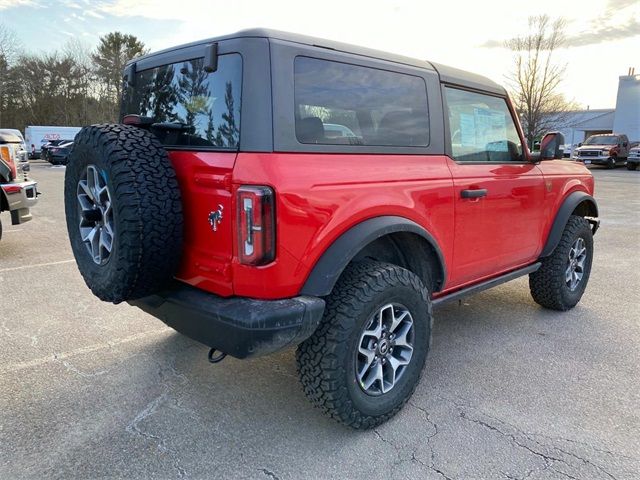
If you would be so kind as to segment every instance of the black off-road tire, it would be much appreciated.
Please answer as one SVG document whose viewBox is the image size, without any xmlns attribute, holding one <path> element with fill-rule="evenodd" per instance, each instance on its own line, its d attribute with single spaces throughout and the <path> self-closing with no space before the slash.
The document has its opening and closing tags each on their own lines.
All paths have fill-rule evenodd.
<svg viewBox="0 0 640 480">
<path fill-rule="evenodd" d="M 372 428 L 386 421 L 398 412 L 411 396 L 419 382 L 430 345 L 433 316 L 429 291 L 420 279 L 412 272 L 394 265 L 375 262 L 366 262 L 349 265 L 328 298 L 324 318 L 315 333 L 298 347 L 296 354 L 297 368 L 304 392 L 313 404 L 338 421 L 356 429 Z M 407 307 L 413 318 L 415 331 L 413 355 L 407 368 L 394 387 L 386 393 L 376 396 L 368 395 L 359 385 L 355 371 L 357 346 L 366 324 L 384 304 L 398 302 Z"/>
<path fill-rule="evenodd" d="M 137 127 L 114 124 L 102 124 L 83 128 L 76 137 L 73 149 L 69 157 L 65 175 L 65 207 L 68 232 L 73 252 L 84 280 L 94 294 L 103 300 L 115 303 L 140 298 L 154 293 L 168 285 L 180 264 L 183 241 L 183 221 L 181 197 L 176 175 L 165 149 L 153 134 Z M 105 264 L 96 264 L 83 241 L 79 232 L 80 210 L 77 196 L 78 182 L 89 165 L 95 166 L 105 180 L 111 196 L 115 229 L 112 250 Z"/>
<path fill-rule="evenodd" d="M 532 297 L 537 303 L 546 308 L 555 310 L 564 311 L 571 309 L 578 303 L 582 296 L 588 283 L 593 259 L 593 237 L 591 227 L 588 221 L 583 217 L 572 215 L 568 221 L 559 243 L 552 254 L 542 260 L 542 267 L 529 275 L 529 284 Z M 582 279 L 575 290 L 571 291 L 565 280 L 565 274 L 568 264 L 569 252 L 576 240 L 581 237 L 584 241 L 587 251 L 587 257 L 585 261 L 584 273 Z"/>
<path fill-rule="evenodd" d="M 2 238 L 2 222 L 0 218 L 0 241 Z"/>
<path fill-rule="evenodd" d="M 617 166 L 617 159 L 614 155 L 607 160 L 606 168 L 609 169 L 615 169 Z"/>
<path fill-rule="evenodd" d="M 634 163 L 629 163 L 627 160 L 626 166 L 627 170 L 633 171 L 637 169 L 638 164 Z"/>
</svg>

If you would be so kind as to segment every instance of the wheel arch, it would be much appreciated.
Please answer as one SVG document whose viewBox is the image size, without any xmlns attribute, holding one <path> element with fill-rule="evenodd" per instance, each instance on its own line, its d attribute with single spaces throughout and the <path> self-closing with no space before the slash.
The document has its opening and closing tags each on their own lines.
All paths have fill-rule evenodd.
<svg viewBox="0 0 640 480">
<path fill-rule="evenodd" d="M 563 232 L 571 215 L 577 215 L 587 218 L 592 223 L 594 234 L 598 227 L 598 207 L 594 198 L 590 195 L 581 191 L 574 191 L 566 197 L 557 212 L 549 233 L 544 247 L 540 255 L 541 258 L 547 257 L 552 254 L 559 242 Z"/>
<path fill-rule="evenodd" d="M 443 289 L 446 277 L 446 267 L 443 254 L 435 238 L 425 229 L 418 224 L 406 218 L 397 216 L 381 216 L 362 221 L 341 234 L 324 252 L 314 266 L 301 291 L 300 295 L 324 296 L 329 295 L 345 268 L 353 261 L 372 259 L 396 264 L 411 271 L 424 280 L 428 280 L 434 292 Z M 407 256 L 406 251 L 412 251 L 411 258 Z"/>
</svg>

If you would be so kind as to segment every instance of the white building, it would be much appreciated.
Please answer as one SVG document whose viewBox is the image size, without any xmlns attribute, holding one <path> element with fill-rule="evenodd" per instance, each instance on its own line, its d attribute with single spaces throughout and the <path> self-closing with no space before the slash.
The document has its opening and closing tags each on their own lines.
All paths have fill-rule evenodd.
<svg viewBox="0 0 640 480">
<path fill-rule="evenodd" d="M 640 142 L 640 75 L 635 74 L 635 70 L 630 68 L 629 75 L 620 76 L 617 96 L 616 107 L 612 109 L 598 109 L 569 112 L 569 117 L 563 122 L 565 126 L 559 129 L 564 135 L 566 145 L 576 145 L 582 142 L 591 135 L 603 133 L 615 133 L 626 134 L 631 142 Z"/>
</svg>

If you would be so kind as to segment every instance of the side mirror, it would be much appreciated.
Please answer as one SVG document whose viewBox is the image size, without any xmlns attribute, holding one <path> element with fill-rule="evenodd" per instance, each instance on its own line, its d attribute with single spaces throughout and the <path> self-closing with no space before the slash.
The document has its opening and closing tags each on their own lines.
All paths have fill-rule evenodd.
<svg viewBox="0 0 640 480">
<path fill-rule="evenodd" d="M 622 146 L 626 148 L 628 146 L 628 142 L 623 142 Z"/>
<path fill-rule="evenodd" d="M 580 147 L 584 144 L 581 142 L 580 143 L 579 142 L 577 146 Z"/>
<path fill-rule="evenodd" d="M 564 145 L 564 137 L 562 133 L 558 132 L 549 132 L 542 138 L 540 145 L 540 156 L 542 160 L 563 159 L 564 155 L 561 145 Z"/>
</svg>

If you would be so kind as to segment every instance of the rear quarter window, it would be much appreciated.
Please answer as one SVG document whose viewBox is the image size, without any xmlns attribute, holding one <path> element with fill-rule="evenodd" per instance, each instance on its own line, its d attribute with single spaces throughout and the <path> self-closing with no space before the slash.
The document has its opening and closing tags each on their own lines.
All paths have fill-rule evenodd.
<svg viewBox="0 0 640 480">
<path fill-rule="evenodd" d="M 238 149 L 240 139 L 240 115 L 242 68 L 242 57 L 238 54 L 226 54 L 219 57 L 217 71 L 208 73 L 204 69 L 204 60 L 200 58 L 153 68 L 136 73 L 134 85 L 125 85 L 122 110 L 123 115 L 133 114 L 151 118 L 154 123 L 150 130 L 168 147 L 185 147 L 210 149 Z"/>
<path fill-rule="evenodd" d="M 429 146 L 429 127 L 426 85 L 422 77 L 332 61 L 300 56 L 295 59 L 294 70 L 295 126 L 297 141 L 304 144 L 387 146 L 408 147 Z"/>
</svg>

